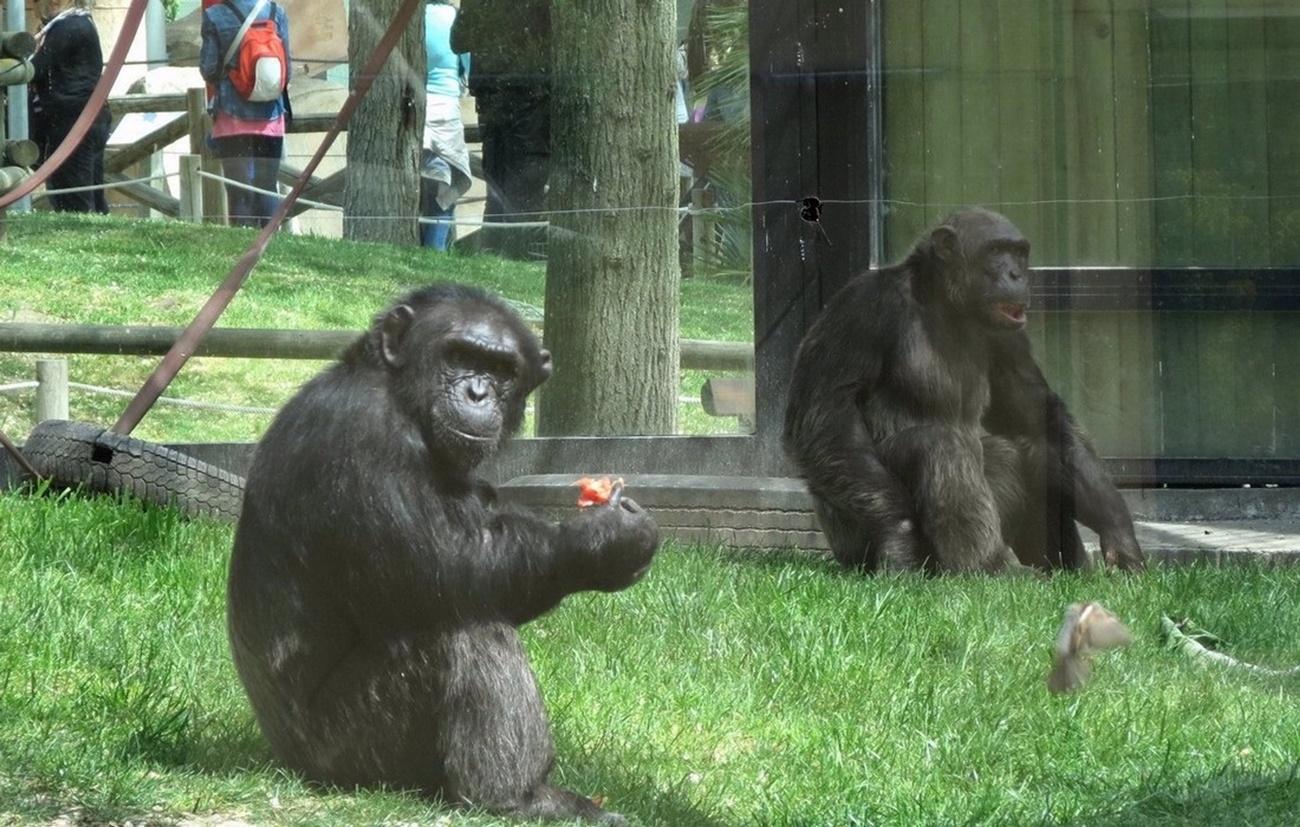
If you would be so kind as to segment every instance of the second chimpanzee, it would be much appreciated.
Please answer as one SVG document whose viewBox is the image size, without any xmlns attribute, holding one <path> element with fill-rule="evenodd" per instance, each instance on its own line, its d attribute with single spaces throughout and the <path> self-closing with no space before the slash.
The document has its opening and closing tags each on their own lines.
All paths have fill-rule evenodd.
<svg viewBox="0 0 1300 827">
<path fill-rule="evenodd" d="M 813 494 L 820 523 L 839 562 L 854 568 L 924 568 L 936 571 L 998 571 L 1026 566 L 1075 568 L 1089 565 L 1075 520 L 1098 532 L 1105 561 L 1128 569 L 1144 564 L 1129 511 L 1061 399 L 1052 392 L 1032 356 L 1024 329 L 1029 301 L 1029 243 L 1008 219 L 989 210 L 971 209 L 955 213 L 926 235 L 901 264 L 857 277 L 833 298 L 802 342 L 795 365 L 784 429 L 785 445 Z"/>
<path fill-rule="evenodd" d="M 497 501 L 492 487 L 474 477 L 474 469 L 521 426 L 526 398 L 551 372 L 550 357 L 524 323 L 499 299 L 467 286 L 438 285 L 409 294 L 377 318 L 370 331 L 285 405 L 260 443 L 250 472 L 230 570 L 227 621 L 234 660 L 261 728 L 278 758 L 313 781 L 344 786 L 376 785 L 419 790 L 447 801 L 531 819 L 574 819 L 617 824 L 625 821 L 584 797 L 548 784 L 554 749 L 541 696 L 516 630 L 578 590 L 620 590 L 642 578 L 658 546 L 657 528 L 637 504 L 616 494 L 608 505 L 585 508 L 560 524 Z"/>
</svg>

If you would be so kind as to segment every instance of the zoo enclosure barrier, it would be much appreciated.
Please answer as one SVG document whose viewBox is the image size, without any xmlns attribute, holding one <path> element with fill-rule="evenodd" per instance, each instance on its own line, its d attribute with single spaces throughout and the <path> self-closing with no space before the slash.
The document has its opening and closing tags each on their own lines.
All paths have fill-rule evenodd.
<svg viewBox="0 0 1300 827">
<path fill-rule="evenodd" d="M 181 328 L 5 323 L 0 324 L 0 352 L 20 353 L 155 356 L 164 355 L 182 333 Z M 193 356 L 219 358 L 333 360 L 360 335 L 362 331 L 218 328 L 211 330 Z M 680 402 L 701 403 L 709 415 L 738 417 L 743 428 L 753 418 L 753 350 L 748 343 L 682 339 L 679 365 L 682 369 L 746 375 L 745 379 L 707 379 L 700 398 L 681 398 Z M 34 418 L 36 423 L 51 419 L 68 419 L 69 389 L 130 398 L 134 393 L 70 381 L 67 360 L 44 358 L 36 360 L 36 380 L 0 385 L 0 394 L 35 391 Z M 167 397 L 158 399 L 164 404 L 239 413 L 274 414 L 275 408 L 233 405 Z"/>
<path fill-rule="evenodd" d="M 116 120 L 127 114 L 178 114 L 130 143 L 114 149 L 106 156 L 104 189 L 117 191 L 139 204 L 168 217 L 195 222 L 227 223 L 228 219 L 224 185 L 279 196 L 222 176 L 220 160 L 213 156 L 208 141 L 212 121 L 206 112 L 206 91 L 194 87 L 181 94 L 131 94 L 108 99 L 108 104 Z M 717 207 L 712 190 L 691 187 L 689 205 L 677 208 L 682 220 L 691 220 L 692 261 L 703 263 L 716 257 L 716 216 L 727 208 Z M 341 200 L 347 172 L 346 166 L 324 177 L 314 177 L 290 214 L 291 219 L 311 209 L 342 212 Z M 188 135 L 190 149 L 181 159 L 178 173 L 130 176 L 131 167 L 148 161 Z M 507 222 L 455 219 L 418 219 L 421 224 L 451 224 L 467 228 L 492 227 L 522 230 L 548 226 L 545 218 L 554 211 L 544 211 L 531 220 L 524 213 L 510 216 L 516 220 Z M 333 114 L 299 114 L 286 123 L 286 134 L 323 133 L 334 124 Z M 680 138 L 683 155 L 699 161 L 709 152 L 708 135 L 700 129 L 682 130 Z M 280 183 L 290 187 L 302 173 L 300 167 L 282 161 L 278 177 Z M 149 185 L 154 181 L 179 176 L 179 197 Z M 474 179 L 484 180 L 481 153 L 470 152 L 470 168 Z M 466 144 L 479 144 L 482 138 L 477 124 L 464 126 Z M 476 203 L 483 198 L 461 198 L 457 204 Z"/>
</svg>

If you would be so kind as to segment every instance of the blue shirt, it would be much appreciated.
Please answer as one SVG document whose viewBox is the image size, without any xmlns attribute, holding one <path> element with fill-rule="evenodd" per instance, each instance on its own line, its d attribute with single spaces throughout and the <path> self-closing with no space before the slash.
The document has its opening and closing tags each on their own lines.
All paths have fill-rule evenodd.
<svg viewBox="0 0 1300 827">
<path fill-rule="evenodd" d="M 434 3 L 426 6 L 425 32 L 425 43 L 427 59 L 426 92 L 459 99 L 461 92 L 461 77 L 468 77 L 470 56 L 453 52 L 450 45 L 450 33 L 457 12 L 454 6 Z"/>
</svg>

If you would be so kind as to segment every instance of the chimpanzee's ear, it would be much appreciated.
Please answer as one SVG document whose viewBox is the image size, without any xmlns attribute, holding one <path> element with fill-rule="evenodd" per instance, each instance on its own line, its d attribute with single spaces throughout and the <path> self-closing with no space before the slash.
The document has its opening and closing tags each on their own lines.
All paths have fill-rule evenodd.
<svg viewBox="0 0 1300 827">
<path fill-rule="evenodd" d="M 414 311 L 409 305 L 401 304 L 392 309 L 385 315 L 380 324 L 380 346 L 382 358 L 388 366 L 395 368 L 402 366 L 400 354 L 403 340 L 414 319 Z"/>
<path fill-rule="evenodd" d="M 961 252 L 956 230 L 947 223 L 934 228 L 930 236 L 931 251 L 945 264 L 956 266 L 961 262 Z"/>
</svg>

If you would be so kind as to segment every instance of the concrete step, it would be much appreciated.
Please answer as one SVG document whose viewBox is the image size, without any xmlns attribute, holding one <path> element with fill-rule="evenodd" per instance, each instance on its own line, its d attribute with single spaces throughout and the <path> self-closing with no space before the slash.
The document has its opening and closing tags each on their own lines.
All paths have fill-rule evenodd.
<svg viewBox="0 0 1300 827">
<path fill-rule="evenodd" d="M 1240 562 L 1275 564 L 1300 563 L 1300 519 L 1292 520 L 1191 521 L 1173 522 L 1137 520 L 1136 526 L 1139 543 L 1149 558 L 1170 563 L 1208 562 L 1216 564 Z M 1093 550 L 1099 547 L 1094 533 L 1083 529 L 1084 543 Z"/>
<path fill-rule="evenodd" d="M 1243 488 L 1239 489 L 1150 489 L 1123 492 L 1135 516 L 1139 542 L 1151 559 L 1170 563 L 1213 562 L 1300 563 L 1300 489 Z M 801 480 L 786 478 L 662 475 L 634 475 L 625 477 L 627 494 L 651 512 L 665 535 L 681 542 L 736 547 L 787 548 L 824 552 L 828 549 L 812 511 L 812 501 Z M 573 511 L 578 496 L 572 475 L 534 475 L 514 479 L 499 488 L 503 498 L 550 512 L 557 519 Z M 1084 529 L 1085 542 L 1096 549 L 1096 536 Z"/>
</svg>

